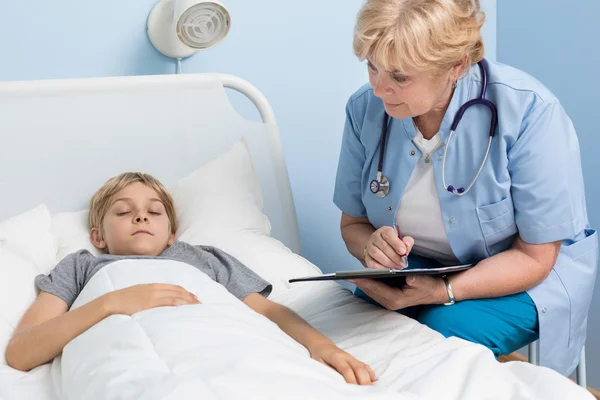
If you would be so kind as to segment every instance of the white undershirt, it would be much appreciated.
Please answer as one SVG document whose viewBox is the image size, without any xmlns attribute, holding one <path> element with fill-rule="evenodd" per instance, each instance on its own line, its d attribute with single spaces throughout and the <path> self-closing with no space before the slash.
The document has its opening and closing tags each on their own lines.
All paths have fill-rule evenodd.
<svg viewBox="0 0 600 400">
<path fill-rule="evenodd" d="M 455 264 L 457 260 L 449 244 L 445 230 L 441 212 L 433 166 L 432 153 L 438 149 L 441 142 L 439 133 L 429 140 L 425 139 L 418 129 L 413 143 L 420 150 L 422 154 L 410 178 L 399 205 L 398 211 L 396 215 L 396 222 L 402 236 L 410 236 L 414 238 L 415 242 L 412 252 L 418 255 L 435 259 L 443 264 Z M 429 158 L 430 162 L 426 163 L 425 158 Z"/>
</svg>

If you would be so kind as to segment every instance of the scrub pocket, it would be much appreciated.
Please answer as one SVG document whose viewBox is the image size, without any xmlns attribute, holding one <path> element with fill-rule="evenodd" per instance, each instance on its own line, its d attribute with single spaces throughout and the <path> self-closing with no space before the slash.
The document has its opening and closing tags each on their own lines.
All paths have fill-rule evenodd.
<svg viewBox="0 0 600 400">
<path fill-rule="evenodd" d="M 499 202 L 479 207 L 477 207 L 477 215 L 489 256 L 492 256 L 507 249 L 511 246 L 514 236 L 517 232 L 517 227 L 515 221 L 514 210 L 512 200 L 509 196 Z"/>
<path fill-rule="evenodd" d="M 559 276 L 569 296 L 571 304 L 570 323 L 570 336 L 569 343 L 577 346 L 582 345 L 586 335 L 586 326 L 587 318 L 594 290 L 594 284 L 596 280 L 598 253 L 598 235 L 596 229 L 586 229 L 584 233 L 584 237 L 568 245 L 563 244 L 555 266 L 555 270 Z M 574 339 L 578 343 L 573 343 Z"/>
</svg>

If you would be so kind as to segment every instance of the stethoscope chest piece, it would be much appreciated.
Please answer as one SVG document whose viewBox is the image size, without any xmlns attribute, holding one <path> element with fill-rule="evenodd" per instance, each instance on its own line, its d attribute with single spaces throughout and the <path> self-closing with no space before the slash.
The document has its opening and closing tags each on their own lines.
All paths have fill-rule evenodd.
<svg viewBox="0 0 600 400">
<path fill-rule="evenodd" d="M 376 177 L 378 178 L 373 180 L 370 182 L 370 189 L 373 194 L 380 198 L 384 198 L 388 194 L 390 189 L 390 185 L 388 180 L 385 176 L 381 175 Z"/>
</svg>

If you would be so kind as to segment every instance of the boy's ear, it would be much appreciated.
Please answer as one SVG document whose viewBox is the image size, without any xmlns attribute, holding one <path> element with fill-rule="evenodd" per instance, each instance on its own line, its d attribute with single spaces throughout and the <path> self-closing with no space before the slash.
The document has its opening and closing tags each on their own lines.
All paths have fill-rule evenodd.
<svg viewBox="0 0 600 400">
<path fill-rule="evenodd" d="M 175 234 L 173 233 L 171 233 L 168 241 L 168 246 L 172 245 L 175 241 Z"/>
<path fill-rule="evenodd" d="M 103 238 L 101 230 L 97 228 L 92 228 L 90 232 L 90 240 L 95 247 L 102 250 L 106 250 L 107 245 L 104 239 Z"/>
</svg>

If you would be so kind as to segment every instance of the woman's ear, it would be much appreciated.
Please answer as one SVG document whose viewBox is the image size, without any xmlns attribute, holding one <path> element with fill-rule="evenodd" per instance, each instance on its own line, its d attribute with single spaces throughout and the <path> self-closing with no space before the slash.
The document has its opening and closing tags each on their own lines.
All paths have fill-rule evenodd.
<svg viewBox="0 0 600 400">
<path fill-rule="evenodd" d="M 102 229 L 96 228 L 92 228 L 90 232 L 90 240 L 95 247 L 101 250 L 106 250 L 107 246 L 106 242 L 103 237 L 101 230 Z"/>
<path fill-rule="evenodd" d="M 464 74 L 467 70 L 468 66 L 469 56 L 465 55 L 460 62 L 453 66 L 451 71 L 452 81 L 456 81 L 460 79 Z"/>
</svg>

